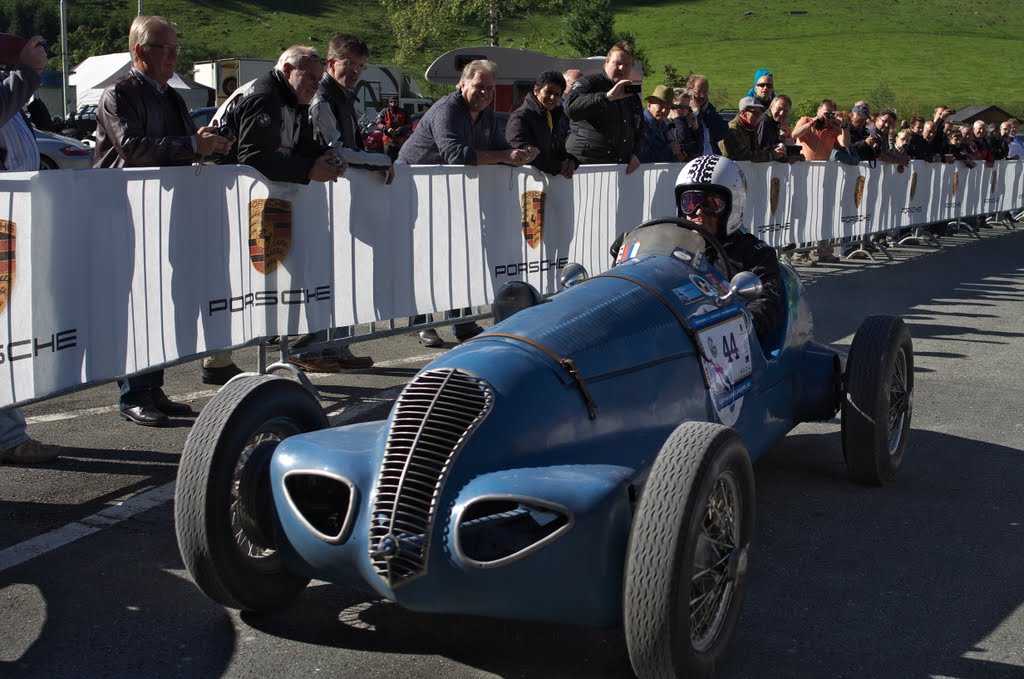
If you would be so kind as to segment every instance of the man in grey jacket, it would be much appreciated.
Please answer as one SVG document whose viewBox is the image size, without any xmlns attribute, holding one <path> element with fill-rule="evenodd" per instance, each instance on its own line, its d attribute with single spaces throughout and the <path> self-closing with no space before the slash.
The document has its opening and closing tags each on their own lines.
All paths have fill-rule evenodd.
<svg viewBox="0 0 1024 679">
<path fill-rule="evenodd" d="M 38 171 L 40 164 L 39 153 L 32 130 L 22 109 L 42 82 L 40 72 L 48 61 L 42 37 L 36 36 L 27 41 L 19 56 L 19 63 L 13 67 L 0 88 L 0 153 L 4 171 Z M 0 463 L 33 464 L 52 461 L 59 456 L 61 448 L 43 444 L 28 437 L 26 430 L 26 422 L 20 409 L 11 408 L 0 412 Z M 0 271 L 0 281 L 6 286 L 9 282 L 9 272 L 3 267 Z M 8 254 L 8 234 L 3 234 L 0 238 L 4 254 Z"/>
</svg>

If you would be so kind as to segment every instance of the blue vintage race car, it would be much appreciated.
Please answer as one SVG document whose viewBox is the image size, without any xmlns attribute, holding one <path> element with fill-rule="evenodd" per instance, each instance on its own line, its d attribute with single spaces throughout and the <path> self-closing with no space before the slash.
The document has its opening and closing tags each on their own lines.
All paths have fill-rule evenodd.
<svg viewBox="0 0 1024 679">
<path fill-rule="evenodd" d="M 729 278 L 705 260 L 705 238 L 682 219 L 664 218 L 637 229 L 623 244 L 633 256 L 607 273 L 590 278 L 574 267 L 563 279 L 566 289 L 546 301 L 522 282 L 499 292 L 495 316 L 506 318 L 473 340 L 438 357 L 406 385 L 387 420 L 330 429 L 314 396 L 293 380 L 268 375 L 231 381 L 202 412 L 186 444 L 178 477 L 175 514 L 179 547 L 189 572 L 206 595 L 228 607 L 264 611 L 288 604 L 313 578 L 361 588 L 414 610 L 624 627 L 632 665 L 640 678 L 714 675 L 738 622 L 754 531 L 755 497 L 752 463 L 800 422 L 830 419 L 841 409 L 843 450 L 850 473 L 857 482 L 880 484 L 891 477 L 901 463 L 912 412 L 913 358 L 910 334 L 900 318 L 869 316 L 856 333 L 844 371 L 837 352 L 811 339 L 811 319 L 798 276 L 783 265 L 786 315 L 769 337 L 756 337 L 745 304 L 760 295 L 760 280 L 748 272 Z"/>
</svg>

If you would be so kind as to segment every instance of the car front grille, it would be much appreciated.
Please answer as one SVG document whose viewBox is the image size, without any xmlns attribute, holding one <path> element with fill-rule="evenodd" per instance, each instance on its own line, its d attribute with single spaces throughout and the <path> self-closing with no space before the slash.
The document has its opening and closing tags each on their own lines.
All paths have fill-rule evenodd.
<svg viewBox="0 0 1024 679">
<path fill-rule="evenodd" d="M 453 461 L 473 431 L 487 415 L 493 406 L 493 390 L 486 382 L 456 369 L 443 368 L 423 372 L 407 385 L 399 397 L 389 432 L 373 505 L 369 544 L 371 562 L 377 574 L 393 587 L 404 584 L 426 573 L 431 534 L 436 517 L 438 499 Z"/>
</svg>

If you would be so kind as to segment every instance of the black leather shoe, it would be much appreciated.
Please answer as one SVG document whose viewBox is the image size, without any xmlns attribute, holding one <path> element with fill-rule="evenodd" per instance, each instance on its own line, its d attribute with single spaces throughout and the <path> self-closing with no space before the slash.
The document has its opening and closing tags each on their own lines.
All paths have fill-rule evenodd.
<svg viewBox="0 0 1024 679">
<path fill-rule="evenodd" d="M 122 406 L 120 409 L 120 415 L 125 419 L 143 426 L 160 427 L 167 426 L 169 422 L 168 416 L 152 405 L 139 405 L 141 406 L 127 407 Z"/>
<path fill-rule="evenodd" d="M 230 379 L 243 372 L 238 366 L 232 363 L 226 366 L 213 368 L 202 367 L 202 373 L 201 380 L 204 384 L 217 385 L 225 385 Z"/>
<path fill-rule="evenodd" d="M 166 415 L 190 415 L 194 414 L 192 408 L 187 404 L 173 401 L 167 397 L 164 393 L 159 392 L 153 395 L 152 402 L 152 406 Z"/>
<path fill-rule="evenodd" d="M 455 324 L 455 336 L 458 342 L 463 342 L 476 336 L 484 332 L 484 328 L 474 322 L 472 322 L 465 324 Z"/>
</svg>

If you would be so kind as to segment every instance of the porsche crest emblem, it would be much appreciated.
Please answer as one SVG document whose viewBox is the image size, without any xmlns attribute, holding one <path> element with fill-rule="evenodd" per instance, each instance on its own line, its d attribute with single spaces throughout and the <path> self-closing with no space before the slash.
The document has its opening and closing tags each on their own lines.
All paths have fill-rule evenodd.
<svg viewBox="0 0 1024 679">
<path fill-rule="evenodd" d="M 773 177 L 770 182 L 770 211 L 773 217 L 778 207 L 780 186 L 780 179 L 776 177 Z"/>
<path fill-rule="evenodd" d="M 854 195 L 854 201 L 857 208 L 861 206 L 863 198 L 865 183 L 865 176 L 859 176 L 855 184 Z"/>
<path fill-rule="evenodd" d="M 910 200 L 914 199 L 916 193 L 918 177 L 918 172 L 914 171 L 911 176 L 910 185 Z"/>
<path fill-rule="evenodd" d="M 959 172 L 954 170 L 952 181 L 952 195 L 955 199 L 958 193 L 959 183 Z"/>
<path fill-rule="evenodd" d="M 0 220 L 0 313 L 6 308 L 12 292 L 15 281 L 16 263 L 16 223 L 6 220 Z"/>
<path fill-rule="evenodd" d="M 254 268 L 263 275 L 273 272 L 286 257 L 290 249 L 292 238 L 292 205 L 290 201 L 272 198 L 251 200 L 249 204 L 249 254 Z"/>
<path fill-rule="evenodd" d="M 521 196 L 522 217 L 521 221 L 524 238 L 527 244 L 534 249 L 539 247 L 542 239 L 544 219 L 544 207 L 546 195 L 543 191 L 531 190 L 524 192 Z"/>
</svg>

